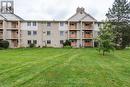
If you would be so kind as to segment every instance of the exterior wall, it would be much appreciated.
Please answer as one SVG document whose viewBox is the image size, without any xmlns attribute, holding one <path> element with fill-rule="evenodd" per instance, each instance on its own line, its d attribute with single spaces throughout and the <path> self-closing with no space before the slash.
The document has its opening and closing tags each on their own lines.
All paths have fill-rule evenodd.
<svg viewBox="0 0 130 87">
<path fill-rule="evenodd" d="M 37 22 L 36 26 L 27 26 L 27 22 L 22 22 L 21 25 L 21 47 L 27 47 L 29 46 L 28 41 L 28 40 L 32 40 L 31 41 L 33 44 L 33 40 L 37 40 L 37 42 L 36 46 L 39 47 L 47 46 L 48 47 L 61 47 L 64 45 L 60 44 L 60 40 L 64 40 L 63 41 L 67 40 L 67 29 L 68 31 L 67 27 L 67 23 L 65 22 L 64 21 L 64 26 L 60 26 L 60 22 L 50 22 L 48 23 L 51 23 L 51 26 L 47 26 L 47 24 L 48 22 L 44 21 L 39 21 L 41 22 Z M 28 31 L 32 31 L 30 32 L 33 33 L 33 31 L 37 31 L 37 35 L 32 35 L 34 34 L 28 35 Z M 51 44 L 47 44 L 48 39 L 49 40 L 51 41 Z M 60 31 L 64 32 L 63 33 L 63 36 L 60 35 Z M 47 35 L 48 30 L 50 33 L 50 35 Z M 31 23 L 34 21 L 30 21 Z"/>
<path fill-rule="evenodd" d="M 34 22 L 36 21 L 28 21 L 31 22 L 31 26 L 28 26 L 27 23 L 29 22 L 22 22 L 21 25 L 21 47 L 29 47 L 28 40 L 31 40 L 32 45 L 33 43 L 33 41 L 35 40 L 38 42 L 35 44 L 37 48 L 39 45 L 41 47 L 42 46 L 41 41 L 42 36 L 41 33 L 42 33 L 39 27 L 39 23 L 37 22 L 36 22 L 36 26 L 33 26 L 33 22 Z M 31 35 L 28 35 L 28 32 L 31 32 Z M 38 33 L 34 35 L 33 32 L 34 32 Z"/>
<path fill-rule="evenodd" d="M 66 29 L 67 25 L 68 24 L 63 24 L 65 25 L 61 27 L 61 25 L 59 28 L 59 22 L 50 22 L 48 23 L 51 23 L 51 26 L 47 26 L 47 24 L 48 22 L 43 22 L 43 42 L 44 46 L 53 47 L 61 47 L 64 45 L 60 44 L 60 40 L 61 40 L 65 41 L 67 38 L 67 27 Z M 63 36 L 60 35 L 60 31 L 63 31 Z M 51 44 L 48 44 L 47 41 L 50 40 L 51 42 Z M 50 35 L 47 35 L 47 32 L 50 32 Z"/>
</svg>

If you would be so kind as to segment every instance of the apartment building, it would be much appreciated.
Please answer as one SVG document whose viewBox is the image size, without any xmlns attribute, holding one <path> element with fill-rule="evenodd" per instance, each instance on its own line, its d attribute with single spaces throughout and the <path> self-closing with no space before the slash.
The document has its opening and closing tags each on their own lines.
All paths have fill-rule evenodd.
<svg viewBox="0 0 130 87">
<path fill-rule="evenodd" d="M 95 29 L 97 28 L 96 24 L 97 26 L 97 20 L 90 15 L 91 14 L 86 13 L 84 8 L 77 8 L 76 13 L 77 14 L 75 14 L 71 17 L 68 19 L 68 26 L 69 32 L 68 36 L 71 41 L 72 41 L 71 44 L 71 45 L 75 47 L 75 46 L 78 47 L 93 47 L 94 45 L 94 39 Z"/>
<path fill-rule="evenodd" d="M 28 47 L 30 43 L 31 44 L 35 44 L 38 47 L 44 47 L 42 46 L 53 47 L 62 47 L 64 42 L 67 40 L 68 29 L 67 22 L 65 21 L 44 21 L 46 20 L 41 21 L 27 20 L 29 21 L 25 21 L 21 22 L 21 47 Z"/>
<path fill-rule="evenodd" d="M 20 42 L 21 44 L 20 39 L 21 25 L 21 21 L 23 21 L 23 19 L 18 16 L 14 14 L 14 2 L 11 0 L 5 1 L 7 0 L 1 0 L 0 5 L 0 11 L 1 9 L 0 16 L 0 40 L 7 40 L 9 42 L 10 46 L 10 48 L 15 48 L 20 47 Z"/>
<path fill-rule="evenodd" d="M 12 0 L 1 0 L 0 11 L 0 40 L 5 40 L 9 41 L 10 45 L 10 48 L 27 47 L 31 44 L 33 43 L 34 44 L 38 47 L 44 47 L 42 46 L 53 47 L 62 47 L 64 42 L 67 40 L 71 40 L 71 46 L 76 47 L 94 47 L 94 38 L 97 37 L 98 29 L 98 25 L 96 19 L 93 18 L 90 14 L 86 13 L 84 8 L 77 8 L 76 13 L 66 21 L 58 20 L 54 20 L 50 21 L 46 20 L 24 20 L 20 17 L 14 14 L 14 1 Z"/>
</svg>

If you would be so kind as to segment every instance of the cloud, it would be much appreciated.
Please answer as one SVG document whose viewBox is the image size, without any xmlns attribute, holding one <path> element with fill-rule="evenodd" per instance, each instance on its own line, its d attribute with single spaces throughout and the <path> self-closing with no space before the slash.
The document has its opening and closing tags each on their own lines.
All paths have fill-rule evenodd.
<svg viewBox="0 0 130 87">
<path fill-rule="evenodd" d="M 108 10 L 108 8 L 110 8 L 111 7 L 113 2 L 115 1 L 113 0 L 106 0 L 108 1 L 104 0 L 15 0 L 15 13 L 25 19 L 45 20 L 50 19 L 48 20 L 53 19 L 67 20 L 71 15 L 75 14 L 77 6 L 78 7 L 84 7 L 87 13 L 91 14 L 92 16 L 98 20 L 100 20 L 105 19 L 105 15 Z"/>
</svg>

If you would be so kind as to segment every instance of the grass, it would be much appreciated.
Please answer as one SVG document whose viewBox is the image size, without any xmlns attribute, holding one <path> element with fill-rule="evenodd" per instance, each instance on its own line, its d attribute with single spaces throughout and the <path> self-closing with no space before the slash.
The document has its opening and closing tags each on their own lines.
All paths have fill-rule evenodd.
<svg viewBox="0 0 130 87">
<path fill-rule="evenodd" d="M 115 51 L 114 53 L 108 54 L 105 56 L 100 55 L 96 50 L 91 48 L 85 49 L 64 49 L 48 48 L 42 49 L 34 48 L 32 49 L 16 49 L 0 50 L 0 87 L 130 87 L 130 49 Z"/>
</svg>

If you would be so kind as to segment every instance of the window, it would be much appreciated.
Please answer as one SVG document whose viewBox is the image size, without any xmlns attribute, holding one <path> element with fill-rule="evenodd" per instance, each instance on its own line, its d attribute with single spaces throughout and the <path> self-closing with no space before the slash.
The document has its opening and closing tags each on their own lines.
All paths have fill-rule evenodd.
<svg viewBox="0 0 130 87">
<path fill-rule="evenodd" d="M 47 44 L 51 44 L 51 40 L 47 40 Z"/>
<path fill-rule="evenodd" d="M 31 31 L 28 31 L 28 35 L 31 35 Z"/>
<path fill-rule="evenodd" d="M 64 36 L 64 31 L 60 31 L 60 36 Z"/>
<path fill-rule="evenodd" d="M 27 22 L 27 26 L 31 26 L 31 22 Z"/>
<path fill-rule="evenodd" d="M 64 22 L 60 22 L 60 26 L 64 26 Z"/>
<path fill-rule="evenodd" d="M 33 26 L 36 26 L 36 22 L 33 22 Z"/>
<path fill-rule="evenodd" d="M 29 40 L 26 42 L 30 45 L 31 44 L 31 40 Z"/>
<path fill-rule="evenodd" d="M 85 40 L 86 43 L 92 42 L 89 40 Z"/>
<path fill-rule="evenodd" d="M 76 32 L 69 32 L 72 34 L 76 34 Z"/>
<path fill-rule="evenodd" d="M 33 35 L 37 35 L 37 31 L 33 31 Z"/>
<path fill-rule="evenodd" d="M 51 31 L 47 31 L 47 36 L 50 36 L 51 35 Z"/>
<path fill-rule="evenodd" d="M 47 22 L 47 26 L 50 27 L 51 26 L 51 22 Z"/>
<path fill-rule="evenodd" d="M 37 40 L 33 40 L 33 44 L 37 44 Z"/>
<path fill-rule="evenodd" d="M 60 44 L 63 44 L 64 42 L 64 40 L 60 40 Z"/>
<path fill-rule="evenodd" d="M 91 34 L 91 32 L 84 32 L 87 34 Z"/>
<path fill-rule="evenodd" d="M 100 24 L 98 22 L 98 27 L 100 27 Z"/>
<path fill-rule="evenodd" d="M 100 34 L 102 33 L 98 32 L 97 31 L 98 35 L 102 35 Z"/>
<path fill-rule="evenodd" d="M 85 26 L 89 26 L 89 24 L 85 24 Z"/>
<path fill-rule="evenodd" d="M 75 25 L 73 24 L 69 24 L 73 26 Z"/>
</svg>

